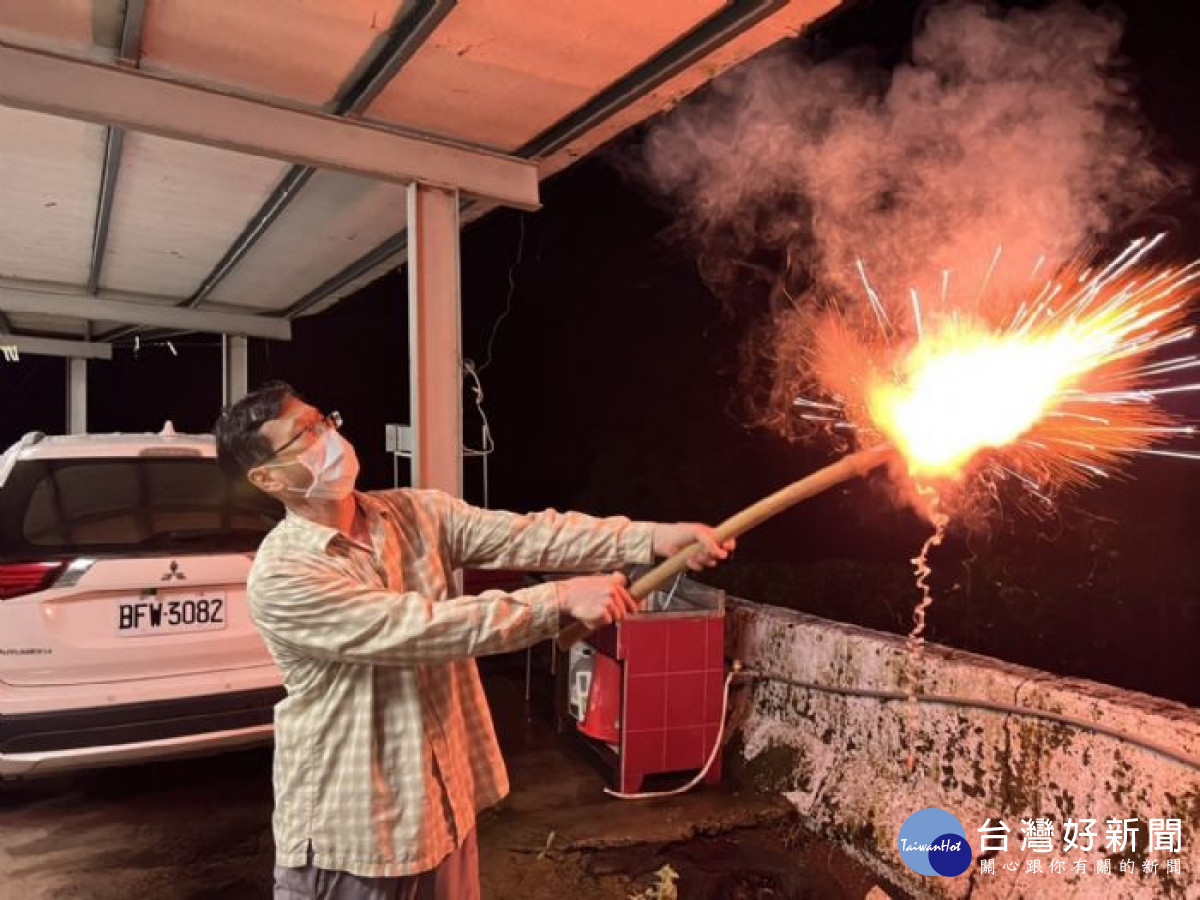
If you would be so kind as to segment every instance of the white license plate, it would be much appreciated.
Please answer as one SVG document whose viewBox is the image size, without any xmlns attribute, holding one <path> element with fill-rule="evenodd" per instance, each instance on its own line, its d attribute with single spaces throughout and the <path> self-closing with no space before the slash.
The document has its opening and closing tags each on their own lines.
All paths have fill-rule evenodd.
<svg viewBox="0 0 1200 900">
<path fill-rule="evenodd" d="M 223 630 L 227 623 L 227 610 L 226 595 L 222 592 L 188 592 L 190 593 L 145 594 L 137 600 L 119 601 L 116 607 L 116 628 L 118 636 L 139 636 Z"/>
</svg>

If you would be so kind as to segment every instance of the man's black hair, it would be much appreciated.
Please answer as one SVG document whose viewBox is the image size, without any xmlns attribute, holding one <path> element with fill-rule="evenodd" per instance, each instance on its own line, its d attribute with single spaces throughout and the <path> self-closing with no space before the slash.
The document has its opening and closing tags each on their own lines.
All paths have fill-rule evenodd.
<svg viewBox="0 0 1200 900">
<path fill-rule="evenodd" d="M 273 456 L 271 442 L 258 431 L 264 423 L 278 417 L 288 399 L 300 399 L 294 388 L 282 381 L 271 381 L 224 409 L 214 426 L 219 464 L 229 473 L 244 476 L 251 469 L 268 461 Z"/>
</svg>

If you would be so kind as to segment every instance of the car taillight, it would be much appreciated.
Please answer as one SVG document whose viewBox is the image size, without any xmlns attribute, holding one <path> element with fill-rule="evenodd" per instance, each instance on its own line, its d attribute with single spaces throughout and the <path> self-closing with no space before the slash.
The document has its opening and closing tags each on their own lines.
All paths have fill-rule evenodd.
<svg viewBox="0 0 1200 900">
<path fill-rule="evenodd" d="M 25 563 L 9 564 L 0 562 L 0 601 L 7 600 L 45 589 L 54 582 L 66 567 L 67 562 Z"/>
</svg>

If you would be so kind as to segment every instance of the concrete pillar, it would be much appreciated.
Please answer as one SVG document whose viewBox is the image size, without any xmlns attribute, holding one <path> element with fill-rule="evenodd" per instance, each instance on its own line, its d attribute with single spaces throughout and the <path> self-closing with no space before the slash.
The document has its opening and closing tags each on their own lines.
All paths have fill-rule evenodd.
<svg viewBox="0 0 1200 900">
<path fill-rule="evenodd" d="M 236 402 L 248 393 L 248 362 L 247 337 L 239 335 L 222 335 L 222 362 L 223 368 L 222 391 L 222 405 L 228 406 Z"/>
<path fill-rule="evenodd" d="M 71 434 L 87 434 L 87 358 L 68 358 L 66 362 L 67 368 L 66 397 L 66 431 Z"/>
<path fill-rule="evenodd" d="M 410 414 L 413 427 L 412 486 L 439 489 L 460 497 L 463 490 L 462 433 L 461 312 L 460 293 L 458 191 L 413 183 L 409 186 L 407 207 L 410 352 Z"/>
</svg>

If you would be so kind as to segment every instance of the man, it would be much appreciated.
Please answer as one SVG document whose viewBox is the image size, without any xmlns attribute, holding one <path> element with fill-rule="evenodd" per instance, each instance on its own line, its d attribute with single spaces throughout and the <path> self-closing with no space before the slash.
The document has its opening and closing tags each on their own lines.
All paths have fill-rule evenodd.
<svg viewBox="0 0 1200 900">
<path fill-rule="evenodd" d="M 353 447 L 339 434 L 340 416 L 322 414 L 278 381 L 247 396 L 222 414 L 215 427 L 220 460 L 286 506 L 287 516 L 262 542 L 248 579 L 250 613 L 283 676 L 287 696 L 275 710 L 275 896 L 277 900 L 387 898 L 474 899 L 479 893 L 474 823 L 477 812 L 507 795 L 508 783 L 473 656 L 517 650 L 552 636 L 574 619 L 596 629 L 618 620 L 636 608 L 621 575 L 577 577 L 515 591 L 454 597 L 452 575 L 462 566 L 592 572 L 651 560 L 700 543 L 690 565 L 697 569 L 727 557 L 734 543 L 719 544 L 712 529 L 699 524 L 649 524 L 550 511 L 526 516 L 479 509 L 441 492 L 426 490 L 355 492 L 358 464 Z"/>
</svg>

